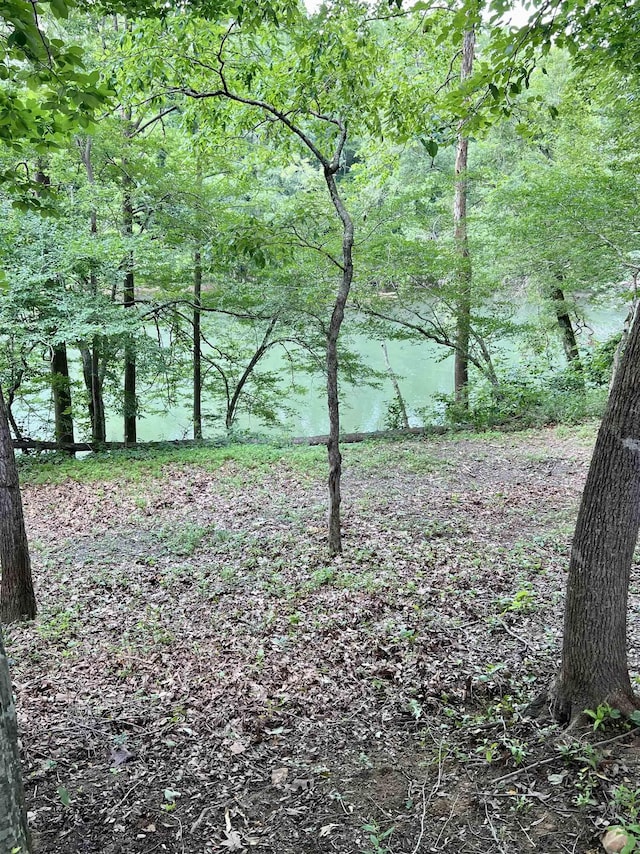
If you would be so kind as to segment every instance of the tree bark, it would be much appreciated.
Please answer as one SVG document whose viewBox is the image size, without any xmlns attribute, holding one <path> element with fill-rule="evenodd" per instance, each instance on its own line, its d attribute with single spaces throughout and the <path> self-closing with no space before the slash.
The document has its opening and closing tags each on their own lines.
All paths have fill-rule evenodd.
<svg viewBox="0 0 640 854">
<path fill-rule="evenodd" d="M 106 423 L 102 383 L 100 371 L 100 339 L 99 335 L 94 335 L 91 344 L 91 348 L 85 346 L 81 349 L 84 377 L 89 399 L 89 409 L 92 431 L 92 441 L 96 443 L 106 442 Z M 87 180 L 90 186 L 95 186 L 95 180 L 91 156 L 92 146 L 92 138 L 88 136 L 84 143 L 78 141 L 81 157 L 86 170 Z M 89 286 L 91 294 L 96 298 L 98 294 L 98 280 L 95 262 L 93 258 L 90 265 Z M 93 205 L 90 212 L 90 233 L 93 241 L 97 234 L 97 210 Z"/>
<path fill-rule="evenodd" d="M 98 445 L 106 441 L 106 426 L 102 387 L 102 381 L 99 369 L 99 336 L 94 336 L 91 348 L 85 345 L 80 347 L 83 367 L 83 376 L 88 398 L 88 407 L 91 425 L 92 442 Z"/>
<path fill-rule="evenodd" d="M 454 224 L 454 238 L 459 258 L 458 273 L 457 277 L 460 290 L 456 308 L 456 339 L 454 373 L 454 392 L 456 401 L 466 409 L 468 405 L 469 357 L 472 298 L 471 288 L 472 276 L 467 226 L 467 174 L 469 141 L 461 122 L 457 141 L 455 163 L 454 208 L 453 212 Z M 463 83 L 472 74 L 475 44 L 475 27 L 464 33 L 460 78 Z"/>
<path fill-rule="evenodd" d="M 35 618 L 36 613 L 36 605 L 32 582 L 30 559 L 20 492 L 18 474 L 2 391 L 0 388 L 0 564 L 2 571 L 2 578 L 0 588 L 0 622 L 6 623 Z"/>
<path fill-rule="evenodd" d="M 51 356 L 51 381 L 54 404 L 55 436 L 57 442 L 73 444 L 74 440 L 71 391 L 66 344 L 63 342 L 52 347 Z"/>
<path fill-rule="evenodd" d="M 327 332 L 326 355 L 327 381 L 327 398 L 329 417 L 329 439 L 327 445 L 328 450 L 329 472 L 328 484 L 329 492 L 329 551 L 332 556 L 342 553 L 341 521 L 340 513 L 341 497 L 341 472 L 340 431 L 338 377 L 338 338 L 344 317 L 345 308 L 353 277 L 353 259 L 354 229 L 352 220 L 338 191 L 335 179 L 335 172 L 330 165 L 325 165 L 324 172 L 326 182 L 335 208 L 343 224 L 342 259 L 342 275 Z M 346 135 L 343 130 L 343 140 Z"/>
<path fill-rule="evenodd" d="M 123 401 L 124 423 L 124 440 L 126 445 L 137 442 L 137 406 L 136 383 L 136 366 L 135 345 L 131 335 L 127 335 L 124 350 L 124 384 Z M 123 235 L 127 241 L 131 241 L 133 234 L 133 210 L 132 193 L 133 181 L 127 170 L 128 164 L 125 159 L 123 163 L 123 202 L 122 206 L 123 226 Z M 126 310 L 132 310 L 135 304 L 134 258 L 132 249 L 128 249 L 125 256 L 125 270 L 123 288 L 123 305 Z M 131 110 L 125 110 L 125 117 L 127 124 L 124 135 L 128 138 L 132 134 L 131 121 Z"/>
<path fill-rule="evenodd" d="M 581 370 L 582 368 L 576 336 L 567 306 L 562 288 L 558 286 L 553 288 L 551 292 L 551 298 L 554 304 L 555 311 L 564 351 L 569 364 L 573 364 L 576 369 Z"/>
<path fill-rule="evenodd" d="M 201 440 L 203 436 L 202 427 L 202 371 L 201 310 L 202 272 L 201 253 L 199 247 L 194 254 L 193 307 L 193 428 L 195 440 Z"/>
<path fill-rule="evenodd" d="M 580 507 L 571 551 L 565 611 L 561 670 L 552 695 L 552 709 L 559 720 L 573 720 L 586 708 L 594 708 L 606 702 L 626 713 L 639 707 L 632 691 L 627 666 L 627 605 L 630 574 L 634 551 L 640 527 L 640 312 L 636 311 L 626 347 L 613 383 L 606 411 L 598 435 Z"/>
<path fill-rule="evenodd" d="M 16 713 L 12 694 L 8 662 L 4 647 L 2 633 L 0 629 L 0 852 L 19 852 L 25 854 L 31 850 L 27 822 L 18 743 Z"/>
</svg>

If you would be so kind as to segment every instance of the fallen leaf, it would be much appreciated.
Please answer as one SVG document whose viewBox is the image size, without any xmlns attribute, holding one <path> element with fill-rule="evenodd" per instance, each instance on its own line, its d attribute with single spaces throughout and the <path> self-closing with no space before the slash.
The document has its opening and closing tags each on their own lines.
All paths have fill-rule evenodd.
<svg viewBox="0 0 640 854">
<path fill-rule="evenodd" d="M 329 836 L 334 828 L 339 827 L 339 825 L 331 823 L 320 828 L 319 835 L 320 837 L 324 837 Z"/>
<path fill-rule="evenodd" d="M 117 767 L 135 758 L 135 754 L 130 751 L 124 746 L 118 746 L 111 751 L 111 757 L 112 767 Z"/>
<path fill-rule="evenodd" d="M 246 745 L 241 742 L 237 741 L 230 745 L 229 749 L 232 754 L 237 755 L 243 752 L 247 749 Z"/>
<path fill-rule="evenodd" d="M 285 767 L 281 767 L 272 770 L 271 775 L 271 781 L 274 786 L 282 785 L 286 780 L 288 776 L 289 769 Z"/>
<path fill-rule="evenodd" d="M 231 851 L 240 851 L 243 847 L 240 835 L 237 831 L 233 830 L 227 832 L 227 839 L 220 843 L 222 846 L 227 847 Z"/>
</svg>

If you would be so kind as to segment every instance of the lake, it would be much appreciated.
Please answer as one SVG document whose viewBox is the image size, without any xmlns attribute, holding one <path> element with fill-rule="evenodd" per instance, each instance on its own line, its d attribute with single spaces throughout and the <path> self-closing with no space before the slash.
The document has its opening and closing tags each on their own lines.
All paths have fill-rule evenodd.
<svg viewBox="0 0 640 854">
<path fill-rule="evenodd" d="M 436 405 L 435 395 L 453 393 L 453 356 L 442 358 L 443 348 L 427 342 L 392 341 L 387 342 L 389 358 L 400 385 L 412 426 L 421 426 L 423 409 L 433 410 Z M 306 384 L 305 392 L 290 397 L 286 402 L 293 414 L 282 411 L 280 425 L 268 428 L 244 415 L 238 418 L 237 429 L 277 435 L 300 436 L 323 434 L 329 432 L 324 379 L 318 376 L 314 378 L 302 377 L 298 380 Z M 385 377 L 379 388 L 341 383 L 341 428 L 346 432 L 384 430 L 388 407 L 394 396 L 391 380 Z M 139 419 L 138 436 L 141 441 L 189 438 L 193 435 L 189 407 L 179 406 L 165 414 L 144 416 Z M 584 328 L 579 335 L 585 345 L 591 337 L 601 341 L 620 329 L 627 309 L 603 307 L 584 311 L 590 328 Z M 385 373 L 386 367 L 381 343 L 362 334 L 349 334 L 350 346 L 358 352 L 370 367 Z M 523 358 L 523 354 L 513 341 L 507 341 L 499 354 L 503 362 L 515 365 Z M 121 418 L 109 418 L 108 423 L 108 439 L 122 440 Z M 205 437 L 223 433 L 223 422 L 204 419 Z M 266 368 L 273 369 L 285 364 L 277 352 L 273 352 L 263 363 Z M 519 312 L 523 316 L 530 316 L 536 310 L 530 307 Z M 550 335 L 550 345 L 559 352 L 558 342 Z M 205 400 L 202 409 L 209 409 Z"/>
</svg>

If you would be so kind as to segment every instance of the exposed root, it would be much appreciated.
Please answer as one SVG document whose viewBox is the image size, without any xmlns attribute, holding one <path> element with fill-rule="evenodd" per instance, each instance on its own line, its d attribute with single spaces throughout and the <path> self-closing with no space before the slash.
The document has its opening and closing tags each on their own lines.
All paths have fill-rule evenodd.
<svg viewBox="0 0 640 854">
<path fill-rule="evenodd" d="M 556 682 L 545 691 L 535 697 L 524 711 L 524 716 L 536 719 L 548 718 L 567 728 L 568 732 L 581 728 L 587 724 L 592 725 L 592 721 L 584 713 L 585 708 L 595 708 L 606 703 L 613 709 L 619 710 L 623 718 L 630 718 L 633 713 L 640 710 L 640 698 L 622 691 L 613 693 L 598 701 L 576 701 L 571 699 L 561 690 L 561 686 Z"/>
</svg>

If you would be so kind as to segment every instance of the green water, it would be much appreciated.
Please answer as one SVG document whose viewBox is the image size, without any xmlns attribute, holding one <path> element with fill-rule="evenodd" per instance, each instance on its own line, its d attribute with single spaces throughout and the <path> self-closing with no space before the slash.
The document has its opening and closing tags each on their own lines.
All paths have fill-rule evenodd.
<svg viewBox="0 0 640 854">
<path fill-rule="evenodd" d="M 425 412 L 430 421 L 437 416 L 439 407 L 436 398 L 438 394 L 450 394 L 453 389 L 453 357 L 442 348 L 425 340 L 421 342 L 387 341 L 390 362 L 398 380 L 412 426 L 423 424 Z M 388 377 L 381 342 L 362 334 L 351 334 L 348 339 L 350 349 L 357 351 L 366 364 L 384 375 L 377 388 L 362 384 L 353 386 L 343 381 L 340 386 L 342 431 L 348 432 L 386 429 L 389 403 L 395 398 L 392 383 Z M 256 419 L 241 413 L 237 421 L 237 429 L 277 436 L 304 436 L 328 433 L 328 421 L 324 377 L 319 375 L 312 378 L 302 374 L 295 377 L 297 385 L 304 385 L 304 392 L 291 395 L 287 392 L 279 417 L 278 425 L 267 428 Z M 163 408 L 162 391 L 140 387 L 142 414 L 138 423 L 138 437 L 140 441 L 192 438 L 191 414 L 188 403 L 174 406 L 168 412 L 157 412 Z M 603 340 L 620 328 L 627 310 L 618 308 L 603 308 L 588 311 L 588 324 L 580 330 L 580 342 L 585 345 L 592 340 Z M 15 405 L 14 412 L 25 428 L 24 434 L 45 439 L 51 436 L 52 408 L 48 394 L 43 393 L 42 402 L 28 409 Z M 203 403 L 205 437 L 224 433 L 224 418 L 212 418 L 212 414 L 224 415 L 219 404 L 205 399 Z M 507 339 L 495 354 L 496 364 L 516 366 L 526 357 L 522 344 Z M 263 370 L 291 370 L 279 352 L 273 350 L 261 365 Z M 540 351 L 549 351 L 558 362 L 563 361 L 554 332 L 545 337 L 541 334 Z M 122 418 L 111 416 L 107 422 L 107 438 L 112 441 L 123 440 Z M 531 319 L 536 309 L 530 306 L 519 309 L 518 314 Z M 79 387 L 80 366 L 73 363 L 72 369 Z M 185 387 L 185 402 L 189 394 L 189 383 Z"/>
<path fill-rule="evenodd" d="M 434 395 L 453 392 L 453 358 L 450 354 L 443 359 L 444 349 L 425 340 L 424 342 L 388 341 L 387 346 L 390 363 L 397 376 L 412 427 L 422 425 L 424 411 L 437 413 L 439 407 Z M 241 414 L 237 422 L 238 429 L 285 436 L 304 436 L 328 433 L 328 420 L 324 380 L 322 376 L 297 378 L 297 383 L 306 383 L 306 391 L 286 399 L 286 407 L 293 410 L 293 415 L 282 409 L 279 426 L 266 428 L 256 419 Z M 388 406 L 395 396 L 391 381 L 386 375 L 378 387 L 341 383 L 341 430 L 349 432 L 385 429 Z M 167 414 L 142 417 L 139 422 L 138 435 L 140 440 L 177 439 L 193 436 L 189 407 L 179 406 Z M 624 309 L 601 308 L 589 310 L 586 325 L 579 333 L 581 343 L 587 344 L 591 339 L 604 340 L 619 329 L 626 313 Z M 362 334 L 348 336 L 350 347 L 359 353 L 367 365 L 386 374 L 386 367 L 381 343 Z M 516 366 L 526 354 L 512 341 L 506 341 L 497 354 L 497 361 Z M 219 434 L 223 429 L 221 420 L 204 420 L 204 436 Z M 121 419 L 110 419 L 108 426 L 109 439 L 122 439 Z M 285 364 L 276 351 L 263 362 L 264 369 L 274 369 Z M 558 340 L 551 333 L 546 344 L 560 358 Z M 523 311 L 529 316 L 536 310 L 527 308 Z M 203 407 L 205 411 L 209 408 L 205 400 Z"/>
</svg>

